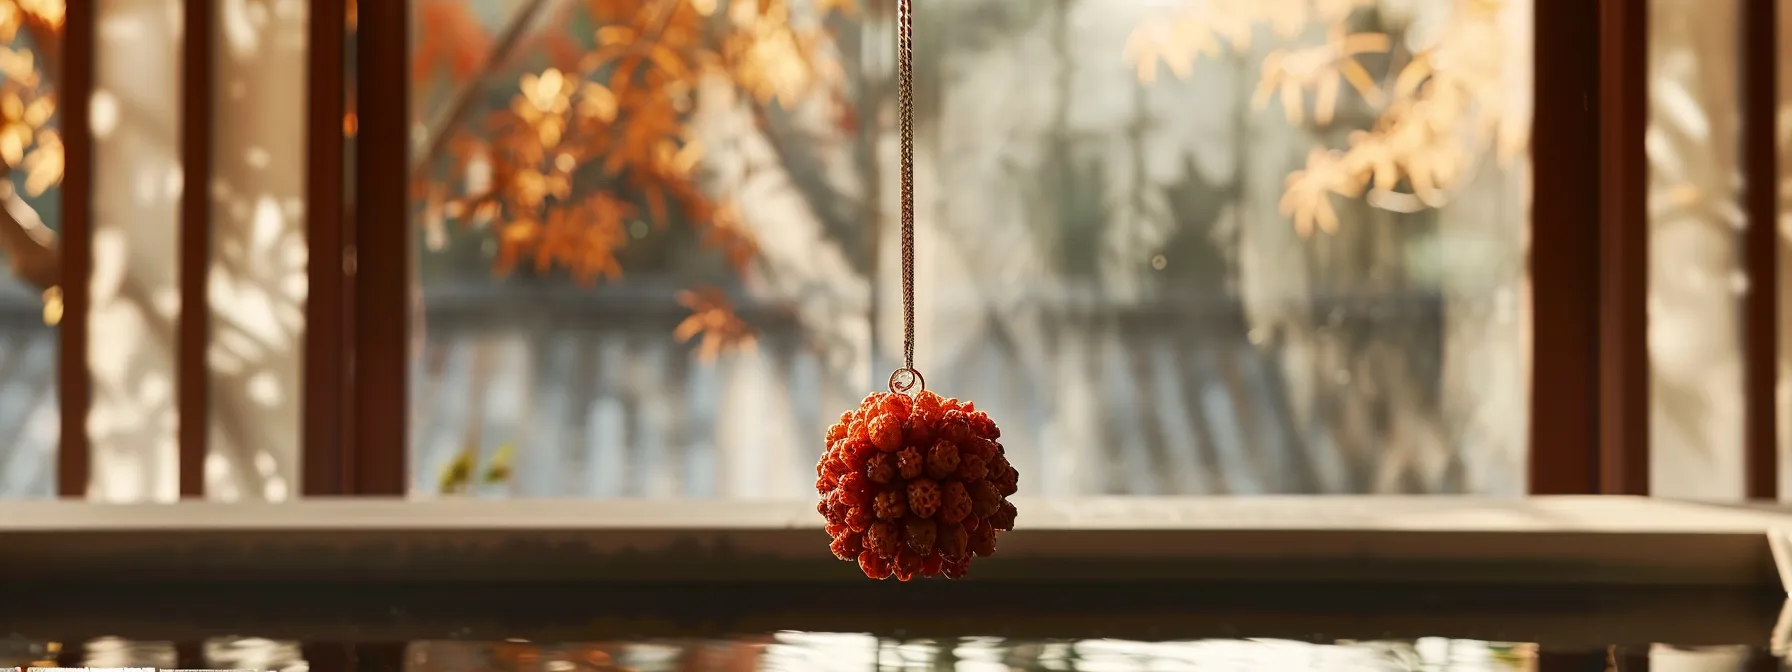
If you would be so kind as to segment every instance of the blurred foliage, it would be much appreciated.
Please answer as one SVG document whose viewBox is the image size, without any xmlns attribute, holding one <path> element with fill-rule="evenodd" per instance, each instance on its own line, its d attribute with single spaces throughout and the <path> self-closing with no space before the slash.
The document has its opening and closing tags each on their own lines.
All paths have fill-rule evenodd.
<svg viewBox="0 0 1792 672">
<path fill-rule="evenodd" d="M 561 4 L 522 45 L 507 45 L 515 36 L 492 33 L 468 0 L 419 0 L 412 77 L 419 82 L 438 77 L 469 100 L 470 118 L 450 118 L 437 129 L 443 156 L 428 156 L 415 185 L 424 202 L 422 226 L 428 250 L 445 252 L 452 233 L 474 236 L 499 277 L 525 270 L 539 278 L 561 271 L 582 285 L 620 281 L 630 247 L 659 248 L 637 258 L 661 256 L 667 245 L 693 244 L 713 254 L 734 275 L 744 274 L 758 255 L 758 243 L 744 224 L 727 186 L 705 178 L 701 163 L 709 151 L 695 129 L 696 114 L 706 106 L 774 105 L 784 109 L 813 101 L 834 106 L 836 115 L 852 115 L 827 18 L 853 14 L 852 0 L 817 0 L 797 6 L 790 0 L 585 0 Z M 677 300 L 691 312 L 672 332 L 679 342 L 694 342 L 703 362 L 756 345 L 754 332 L 722 290 L 706 284 L 678 293 Z M 465 493 L 479 483 L 508 482 L 509 444 L 482 475 L 477 473 L 477 445 L 471 443 L 439 473 L 442 493 Z"/>
<path fill-rule="evenodd" d="M 500 445 L 482 472 L 478 467 L 477 445 L 467 445 L 440 472 L 437 485 L 438 491 L 444 494 L 467 494 L 479 485 L 494 485 L 508 483 L 513 475 L 512 467 L 516 446 L 513 441 Z"/>
<path fill-rule="evenodd" d="M 1373 206 L 1405 211 L 1442 206 L 1451 192 L 1472 177 L 1472 163 L 1490 148 L 1503 163 L 1523 157 L 1528 141 L 1528 119 L 1511 104 L 1515 99 L 1509 81 L 1529 73 L 1511 72 L 1506 24 L 1513 19 L 1512 0 L 1454 0 L 1448 21 L 1423 45 L 1406 49 L 1385 34 L 1352 30 L 1354 17 L 1380 9 L 1380 0 L 1185 0 L 1136 28 L 1123 52 L 1143 83 L 1155 82 L 1160 63 L 1181 79 L 1189 76 L 1199 58 L 1252 54 L 1252 40 L 1262 26 L 1286 42 L 1322 29 L 1324 38 L 1315 45 L 1269 50 L 1262 58 L 1254 103 L 1261 109 L 1278 97 L 1289 124 L 1301 124 L 1306 119 L 1307 94 L 1312 92 L 1312 122 L 1324 127 L 1333 121 L 1345 84 L 1380 115 L 1371 129 L 1349 133 L 1346 148 L 1314 148 L 1303 168 L 1287 176 L 1281 208 L 1302 234 L 1336 231 L 1340 221 L 1329 199 L 1334 195 L 1352 198 L 1366 195 Z M 1385 55 L 1392 67 L 1379 79 L 1358 59 L 1365 55 Z"/>
<path fill-rule="evenodd" d="M 39 195 L 60 182 L 63 172 L 63 147 L 59 133 L 50 127 L 56 107 L 50 66 L 65 18 L 64 3 L 60 0 L 0 0 L 0 163 L 6 173 L 23 170 L 23 188 L 28 195 Z"/>
<path fill-rule="evenodd" d="M 842 107 L 844 79 L 825 18 L 855 11 L 850 0 L 822 0 L 795 8 L 790 0 L 585 0 L 563 6 L 530 45 L 531 54 L 548 63 L 517 73 L 487 71 L 508 64 L 486 57 L 496 42 L 465 0 L 424 0 L 417 5 L 420 24 L 413 77 L 441 75 L 465 88 L 498 81 L 508 100 L 479 117 L 438 130 L 447 134 L 445 165 L 427 165 L 419 186 L 425 200 L 424 230 L 431 249 L 444 248 L 450 223 L 491 236 L 493 272 L 506 276 L 525 266 L 538 275 L 562 269 L 582 285 L 623 278 L 623 250 L 672 227 L 687 227 L 697 243 L 715 252 L 734 273 L 744 273 L 757 254 L 757 243 L 742 222 L 725 187 L 704 181 L 700 163 L 709 150 L 692 127 L 695 113 L 705 105 L 774 104 L 787 107 L 818 99 Z M 680 295 L 693 316 L 676 330 L 680 341 L 702 337 L 699 352 L 707 359 L 752 343 L 751 331 L 713 287 Z"/>
<path fill-rule="evenodd" d="M 56 127 L 54 86 L 59 67 L 65 10 L 62 0 L 0 0 L 0 175 L 7 179 L 0 180 L 0 251 L 14 275 L 42 292 L 44 323 L 54 327 L 61 319 L 60 266 L 53 233 L 37 209 L 54 203 L 33 204 L 27 200 L 43 196 L 61 182 L 64 170 L 64 147 Z"/>
</svg>

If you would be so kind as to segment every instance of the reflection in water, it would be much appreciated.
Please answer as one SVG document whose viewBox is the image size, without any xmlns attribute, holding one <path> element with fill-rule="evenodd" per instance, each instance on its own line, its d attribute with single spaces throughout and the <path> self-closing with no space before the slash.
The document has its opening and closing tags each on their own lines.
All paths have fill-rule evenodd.
<svg viewBox="0 0 1792 672">
<path fill-rule="evenodd" d="M 972 637 L 949 640 L 897 640 L 850 633 L 783 632 L 729 639 L 690 639 L 541 644 L 518 640 L 491 642 L 429 641 L 410 643 L 402 662 L 361 659 L 362 669 L 400 665 L 409 672 L 626 670 L 636 672 L 851 670 L 958 670 L 964 672 L 1004 672 L 1010 670 L 1069 670 L 1100 671 L 1194 669 L 1283 670 L 1534 670 L 1535 646 L 1433 638 L 1403 641 L 1315 643 L 1254 639 L 1148 642 L 1106 639 L 1030 640 Z M 213 668 L 329 672 L 342 661 L 306 663 L 296 643 L 250 638 L 216 638 L 204 644 L 204 663 Z M 63 660 L 90 666 L 175 666 L 176 644 L 168 642 L 139 642 L 108 638 L 86 642 L 83 655 Z M 0 666 L 25 665 L 57 659 L 58 644 L 0 639 Z"/>
<path fill-rule="evenodd" d="M 520 640 L 497 642 L 432 641 L 414 642 L 392 668 L 415 672 L 471 672 L 477 670 L 680 672 L 834 671 L 871 672 L 926 671 L 989 672 L 1053 671 L 1116 672 L 1171 670 L 1307 671 L 1546 672 L 1591 670 L 1609 672 L 1607 651 L 1590 651 L 1540 657 L 1538 645 L 1441 638 L 1320 643 L 1262 639 L 1219 639 L 1155 642 L 1103 639 L 1033 640 L 975 637 L 941 640 L 901 640 L 850 633 L 781 632 L 728 639 L 695 639 L 569 644 L 538 644 Z M 1646 651 L 1618 652 L 1619 671 L 1646 661 L 1648 669 L 1681 672 L 1724 672 L 1786 668 L 1779 662 L 1763 665 L 1769 654 L 1744 646 L 1682 648 L 1658 644 Z"/>
<path fill-rule="evenodd" d="M 995 638 L 962 638 L 954 640 L 892 640 L 859 634 L 786 632 L 774 635 L 723 640 L 688 640 L 545 645 L 516 641 L 492 643 L 439 641 L 412 643 L 405 668 L 417 672 L 456 672 L 478 670 L 629 670 L 633 672 L 833 670 L 957 670 L 961 672 L 1006 672 L 1010 670 L 1060 670 L 1107 671 L 1195 669 L 1281 670 L 1529 670 L 1535 646 L 1434 638 L 1410 641 L 1313 643 L 1254 639 L 1150 642 L 1103 639 L 1071 640 L 1018 640 Z"/>
<path fill-rule="evenodd" d="M 177 657 L 175 645 L 169 642 L 141 642 L 108 637 L 88 642 L 85 646 L 85 655 L 81 660 L 82 666 L 111 668 L 124 667 L 144 667 L 171 668 L 177 666 Z"/>
<path fill-rule="evenodd" d="M 205 662 L 211 667 L 238 670 L 256 670 L 272 672 L 304 672 L 309 669 L 301 655 L 299 645 L 294 642 L 285 642 L 259 638 L 215 638 L 206 642 L 204 649 Z"/>
<path fill-rule="evenodd" d="M 59 645 L 51 643 L 33 641 L 15 637 L 0 637 L 0 667 L 11 666 L 27 666 L 54 661 L 59 651 Z"/>
<path fill-rule="evenodd" d="M 163 641 L 138 641 L 109 637 L 98 638 L 76 646 L 80 650 L 63 656 L 64 643 L 32 641 L 11 636 L 0 638 L 0 669 L 9 667 L 52 666 L 58 664 L 105 668 L 144 667 L 173 668 L 180 664 L 176 643 Z M 221 637 L 203 643 L 203 660 L 206 666 L 219 669 L 250 670 L 273 672 L 304 672 L 309 668 L 301 657 L 298 643 L 257 638 Z"/>
<path fill-rule="evenodd" d="M 500 641 L 417 641 L 405 646 L 283 642 L 258 638 L 219 637 L 206 641 L 200 650 L 206 667 L 291 672 L 354 670 L 402 670 L 406 672 L 480 672 L 494 670 L 521 672 L 731 672 L 816 671 L 889 672 L 910 671 L 1003 672 L 1040 671 L 1119 672 L 1171 670 L 1496 672 L 1503 671 L 1610 670 L 1606 651 L 1566 652 L 1556 649 L 1540 657 L 1538 645 L 1441 638 L 1320 643 L 1265 639 L 1219 639 L 1155 642 L 1108 639 L 1039 640 L 972 637 L 943 640 L 906 640 L 851 633 L 781 632 L 724 639 L 663 639 L 547 644 L 517 639 Z M 0 667 L 61 664 L 97 667 L 176 667 L 176 643 L 102 638 L 79 645 L 80 654 L 61 656 L 61 644 L 26 640 L 0 636 Z M 1681 647 L 1660 645 L 1618 658 L 1656 671 L 1703 672 L 1786 669 L 1780 661 L 1760 666 L 1769 653 L 1745 646 Z M 304 660 L 304 652 L 319 653 L 329 659 Z"/>
</svg>

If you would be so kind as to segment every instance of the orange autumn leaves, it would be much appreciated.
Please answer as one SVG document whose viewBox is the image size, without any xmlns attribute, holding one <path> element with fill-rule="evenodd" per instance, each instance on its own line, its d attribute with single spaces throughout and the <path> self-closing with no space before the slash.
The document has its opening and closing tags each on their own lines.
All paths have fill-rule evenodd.
<svg viewBox="0 0 1792 672">
<path fill-rule="evenodd" d="M 516 220 L 501 227 L 499 234 L 499 250 L 494 271 L 507 275 L 525 255 L 531 258 L 537 272 L 547 272 L 557 263 L 564 265 L 579 283 L 590 284 L 602 279 L 616 280 L 622 276 L 622 270 L 614 252 L 627 241 L 624 218 L 631 214 L 630 206 L 607 193 L 600 193 L 574 206 L 549 209 L 543 222 L 527 219 Z"/>
<path fill-rule="evenodd" d="M 1155 81 L 1160 62 L 1179 78 L 1188 78 L 1198 58 L 1218 58 L 1227 47 L 1239 54 L 1248 53 L 1256 26 L 1267 26 L 1278 37 L 1292 40 L 1315 26 L 1324 27 L 1324 40 L 1311 46 L 1272 50 L 1264 55 L 1253 103 L 1261 109 L 1278 98 L 1289 124 L 1304 123 L 1309 92 L 1312 96 L 1312 120 L 1321 127 L 1331 123 L 1345 85 L 1381 114 L 1371 129 L 1349 133 L 1345 149 L 1314 148 L 1303 169 L 1288 174 L 1280 207 L 1302 236 L 1338 230 L 1339 220 L 1330 198 L 1367 196 L 1374 206 L 1406 211 L 1444 205 L 1452 191 L 1469 178 L 1473 161 L 1490 147 L 1503 162 L 1521 157 L 1528 139 L 1524 115 L 1510 113 L 1511 73 L 1503 56 L 1512 0 L 1454 0 L 1448 20 L 1427 45 L 1393 60 L 1402 66 L 1387 74 L 1392 83 L 1382 83 L 1358 60 L 1362 55 L 1391 54 L 1396 47 L 1386 34 L 1350 31 L 1349 22 L 1359 10 L 1380 4 L 1375 0 L 1187 0 L 1172 11 L 1141 24 L 1128 39 L 1123 55 L 1143 83 Z"/>
<path fill-rule="evenodd" d="M 797 104 L 819 89 L 840 86 L 845 78 L 831 52 L 831 39 L 816 16 L 792 17 L 794 0 L 582 0 L 562 6 L 558 26 L 579 13 L 596 28 L 585 50 L 548 39 L 547 66 L 517 77 L 509 103 L 448 141 L 454 170 L 447 184 L 427 185 L 432 220 L 449 219 L 494 231 L 498 246 L 493 270 L 503 275 L 525 266 L 541 274 L 562 270 L 582 284 L 619 280 L 625 274 L 620 255 L 634 241 L 674 225 L 695 227 L 698 240 L 737 272 L 744 272 L 759 250 L 723 187 L 705 182 L 701 165 L 707 149 L 690 124 L 702 94 L 722 84 L 757 103 Z M 715 289 L 701 289 L 680 296 L 693 314 L 674 334 L 682 341 L 702 337 L 698 352 L 707 358 L 751 343 L 751 331 Z M 460 0 L 425 0 L 419 8 L 424 23 L 449 36 L 477 29 Z M 432 52 L 422 55 L 454 77 L 470 76 L 472 59 Z M 851 11 L 850 0 L 826 0 L 818 5 L 822 11 Z M 453 44 L 425 35 L 424 44 Z M 464 44 L 489 45 L 490 39 L 478 38 Z"/>
<path fill-rule="evenodd" d="M 55 48 L 65 16 L 65 6 L 62 0 L 2 0 L 0 4 L 0 80 L 0 164 L 0 171 L 24 170 L 24 191 L 33 197 L 40 194 L 61 181 L 64 165 L 63 146 L 58 132 L 50 127 L 56 106 L 54 98 L 46 89 L 47 82 L 43 64 L 30 47 Z M 21 43 L 21 34 L 30 36 L 33 46 Z"/>
<path fill-rule="evenodd" d="M 706 361 L 712 360 L 723 352 L 736 349 L 749 350 L 755 347 L 756 339 L 751 328 L 734 310 L 730 301 L 717 289 L 708 287 L 678 293 L 678 301 L 691 311 L 691 315 L 683 320 L 674 330 L 674 336 L 681 342 L 687 341 L 699 335 L 703 337 L 698 346 L 698 356 Z"/>
<path fill-rule="evenodd" d="M 413 80 L 426 79 L 437 65 L 445 66 L 456 79 L 466 79 L 475 75 L 484 55 L 492 49 L 492 38 L 474 16 L 467 12 L 463 4 L 427 0 L 416 5 L 417 34 L 420 38 L 412 54 Z M 350 14 L 355 13 L 354 2 L 350 0 Z"/>
</svg>

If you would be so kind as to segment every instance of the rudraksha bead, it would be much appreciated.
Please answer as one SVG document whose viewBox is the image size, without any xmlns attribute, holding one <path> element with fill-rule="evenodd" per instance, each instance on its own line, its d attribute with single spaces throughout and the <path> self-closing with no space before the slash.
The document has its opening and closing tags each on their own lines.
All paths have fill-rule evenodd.
<svg viewBox="0 0 1792 672">
<path fill-rule="evenodd" d="M 989 416 L 971 404 L 925 391 L 916 394 L 876 393 L 867 396 L 857 409 L 844 413 L 825 435 L 827 449 L 818 460 L 816 488 L 822 496 L 816 510 L 824 517 L 834 556 L 856 563 L 869 578 L 908 580 L 917 576 L 959 578 L 965 576 L 974 557 L 993 555 L 999 533 L 1013 529 L 1017 510 L 1007 498 L 1018 490 L 1018 475 L 997 440 L 1001 433 Z"/>
</svg>

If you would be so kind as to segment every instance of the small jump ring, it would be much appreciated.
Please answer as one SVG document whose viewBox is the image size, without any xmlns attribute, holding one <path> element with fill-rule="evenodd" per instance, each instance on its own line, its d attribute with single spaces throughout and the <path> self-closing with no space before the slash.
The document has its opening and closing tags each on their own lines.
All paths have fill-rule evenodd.
<svg viewBox="0 0 1792 672">
<path fill-rule="evenodd" d="M 918 394 L 926 389 L 925 380 L 917 370 L 907 367 L 895 369 L 889 378 L 888 387 L 892 393 L 901 394 Z M 907 381 L 901 380 L 906 377 Z"/>
</svg>

